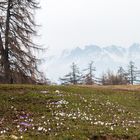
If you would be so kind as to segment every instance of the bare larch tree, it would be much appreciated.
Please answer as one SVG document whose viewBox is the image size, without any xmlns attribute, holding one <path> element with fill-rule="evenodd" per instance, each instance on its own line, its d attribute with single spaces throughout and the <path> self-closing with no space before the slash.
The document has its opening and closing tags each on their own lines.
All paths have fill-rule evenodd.
<svg viewBox="0 0 140 140">
<path fill-rule="evenodd" d="M 128 74 L 124 69 L 123 67 L 119 67 L 118 72 L 117 70 L 118 81 L 119 83 L 117 84 L 124 85 L 129 84 L 128 75 Z"/>
<path fill-rule="evenodd" d="M 71 84 L 76 85 L 77 84 L 81 84 L 81 81 L 82 75 L 79 71 L 78 66 L 74 63 L 72 63 L 71 68 L 71 72 L 67 74 L 62 78 L 60 78 L 61 83 L 64 84 Z"/>
<path fill-rule="evenodd" d="M 140 81 L 136 79 L 139 77 L 140 77 L 140 71 L 136 69 L 138 68 L 136 67 L 134 62 L 132 61 L 130 61 L 128 67 L 128 77 L 130 84 L 132 84 L 133 86 L 134 82 L 138 82 Z"/>
<path fill-rule="evenodd" d="M 33 36 L 37 34 L 35 29 L 36 25 L 34 21 L 34 18 L 35 10 L 39 8 L 38 5 L 39 3 L 35 0 L 0 0 L 0 72 L 3 77 L 5 83 L 23 83 L 36 81 L 39 74 L 39 72 L 37 69 L 37 60 L 34 54 L 35 50 L 36 50 L 40 49 L 41 48 L 34 43 L 33 42 Z"/>
<path fill-rule="evenodd" d="M 84 77 L 85 84 L 90 85 L 94 84 L 95 80 L 94 82 L 94 73 L 93 73 L 95 70 L 95 66 L 94 68 L 93 63 L 95 62 L 91 61 L 88 66 L 88 68 L 83 71 L 86 71 L 87 73 Z"/>
</svg>

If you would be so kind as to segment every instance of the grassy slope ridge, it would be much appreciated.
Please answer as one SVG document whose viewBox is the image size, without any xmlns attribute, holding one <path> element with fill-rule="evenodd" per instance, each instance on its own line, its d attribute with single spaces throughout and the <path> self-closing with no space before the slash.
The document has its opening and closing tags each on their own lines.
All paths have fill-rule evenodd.
<svg viewBox="0 0 140 140">
<path fill-rule="evenodd" d="M 67 86 L 44 86 L 22 85 L 0 85 L 0 139 L 8 139 L 43 140 L 77 140 L 100 139 L 106 139 L 104 138 L 113 139 L 121 138 L 128 139 L 140 139 L 140 91 L 134 89 L 139 89 L 139 87 L 129 90 L 128 91 L 129 87 L 122 88 L 124 87 L 105 87 L 89 87 Z M 106 136 L 105 138 L 102 136 Z"/>
</svg>

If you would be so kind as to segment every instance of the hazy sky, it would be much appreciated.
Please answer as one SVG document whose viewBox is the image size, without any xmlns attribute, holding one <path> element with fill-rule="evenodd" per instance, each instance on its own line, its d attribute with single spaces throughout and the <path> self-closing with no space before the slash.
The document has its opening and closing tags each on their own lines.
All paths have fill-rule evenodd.
<svg viewBox="0 0 140 140">
<path fill-rule="evenodd" d="M 38 23 L 42 25 L 40 29 L 40 34 L 43 36 L 40 38 L 41 44 L 43 44 L 47 47 L 49 47 L 49 53 L 54 53 L 55 54 L 59 52 L 64 49 L 78 47 L 76 46 L 82 47 L 85 45 L 94 44 L 104 46 L 113 45 L 111 44 L 120 45 L 126 47 L 130 45 L 135 42 L 138 43 L 140 42 L 140 0 L 40 0 L 41 2 L 42 9 L 38 11 L 37 17 Z"/>
</svg>

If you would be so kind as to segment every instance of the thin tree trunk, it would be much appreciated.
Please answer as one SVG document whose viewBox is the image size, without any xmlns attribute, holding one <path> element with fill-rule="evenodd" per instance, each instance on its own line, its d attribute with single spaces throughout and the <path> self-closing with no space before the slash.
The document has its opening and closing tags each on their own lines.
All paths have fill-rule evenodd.
<svg viewBox="0 0 140 140">
<path fill-rule="evenodd" d="M 7 13 L 6 19 L 6 23 L 5 38 L 5 48 L 3 56 L 4 54 L 4 67 L 5 75 L 6 83 L 10 83 L 11 79 L 10 76 L 11 78 L 10 74 L 10 70 L 9 55 L 9 29 L 10 15 L 10 6 L 11 0 L 8 0 Z"/>
<path fill-rule="evenodd" d="M 1 35 L 1 31 L 0 34 L 0 49 L 1 57 L 3 52 L 4 51 L 2 39 Z"/>
<path fill-rule="evenodd" d="M 0 34 L 0 57 L 1 55 L 0 61 L 1 67 L 1 71 L 2 73 L 3 64 L 4 64 L 3 60 L 3 56 L 4 52 L 3 43 L 1 35 L 1 31 Z"/>
</svg>

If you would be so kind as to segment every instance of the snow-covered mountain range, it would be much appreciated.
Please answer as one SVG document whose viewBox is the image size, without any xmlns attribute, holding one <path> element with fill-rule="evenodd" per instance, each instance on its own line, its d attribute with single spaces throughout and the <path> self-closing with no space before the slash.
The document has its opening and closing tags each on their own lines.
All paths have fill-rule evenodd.
<svg viewBox="0 0 140 140">
<path fill-rule="evenodd" d="M 81 71 L 87 67 L 90 62 L 90 61 L 94 61 L 94 64 L 96 68 L 96 70 L 95 74 L 98 76 L 102 75 L 102 73 L 107 71 L 108 70 L 113 70 L 111 71 L 117 70 L 119 66 L 123 66 L 126 70 L 129 62 L 130 61 L 136 62 L 135 63 L 138 69 L 140 69 L 140 44 L 136 44 L 136 43 L 127 48 L 122 47 L 113 45 L 112 46 L 102 47 L 95 45 L 89 45 L 85 46 L 82 50 L 80 47 L 78 47 L 72 50 L 64 50 L 60 56 L 54 56 L 50 57 L 46 60 L 46 64 L 42 65 L 44 66 L 45 73 L 47 73 L 48 78 L 49 78 L 54 81 L 58 81 L 59 77 L 61 77 L 66 74 L 70 71 L 70 67 L 73 61 L 74 62 L 78 65 L 78 66 Z"/>
</svg>

